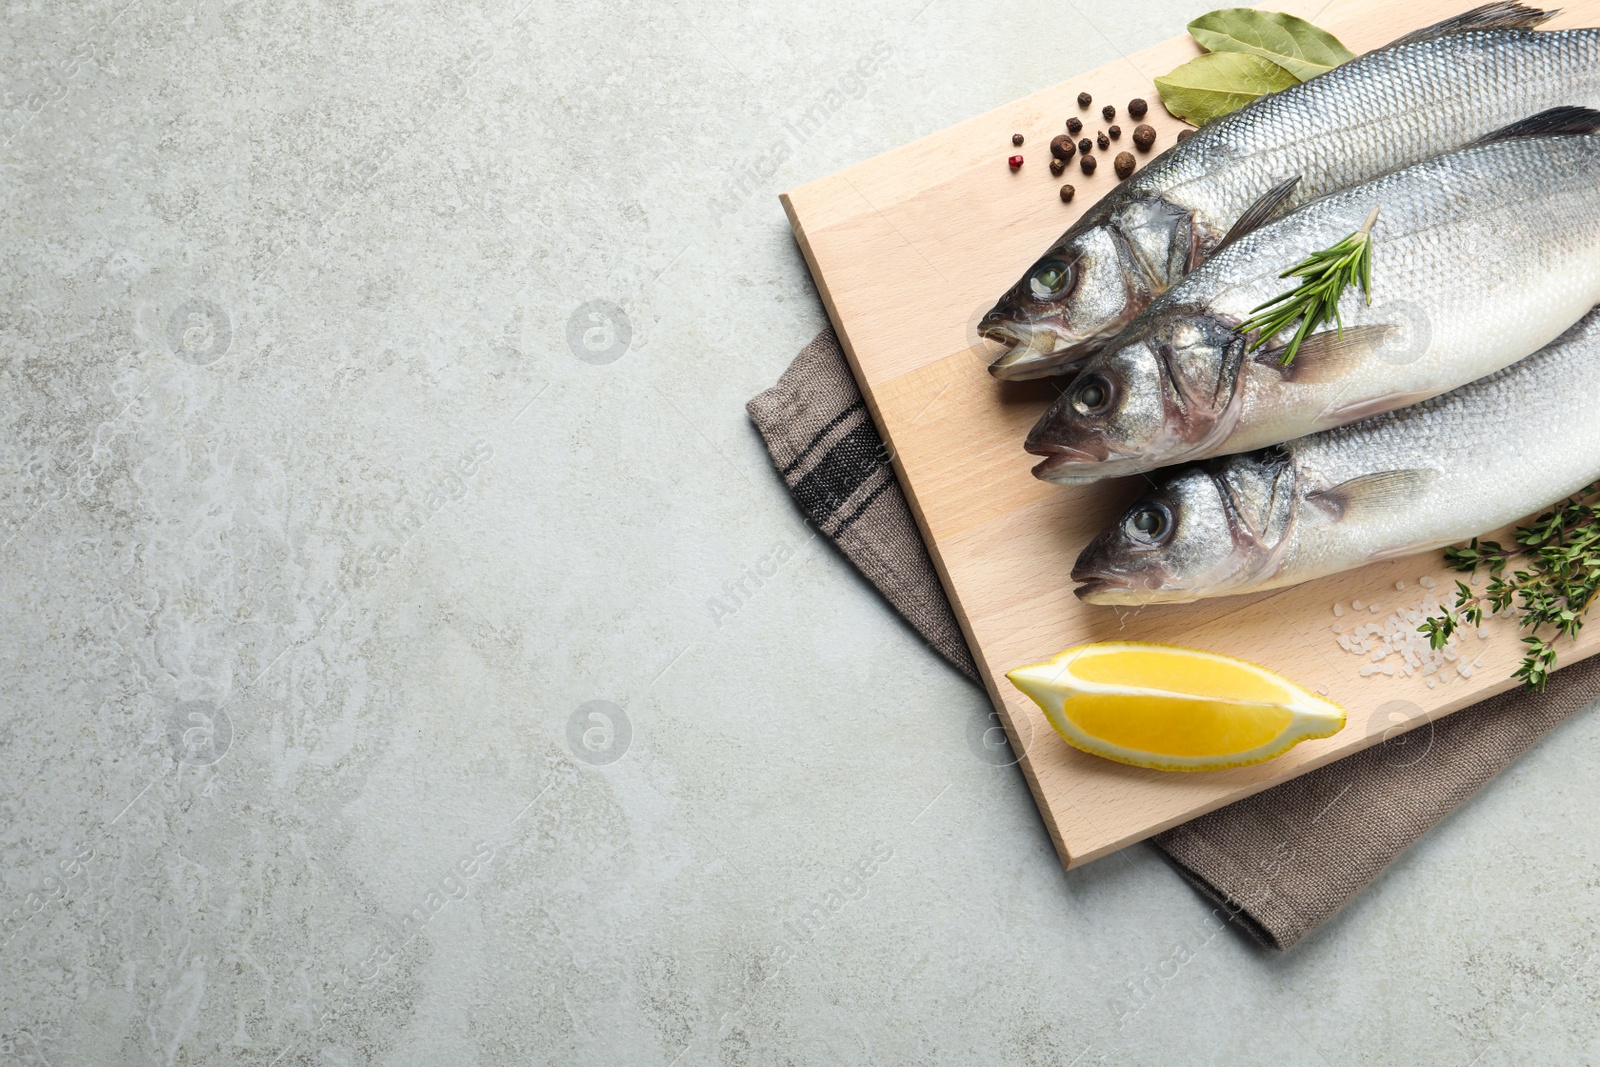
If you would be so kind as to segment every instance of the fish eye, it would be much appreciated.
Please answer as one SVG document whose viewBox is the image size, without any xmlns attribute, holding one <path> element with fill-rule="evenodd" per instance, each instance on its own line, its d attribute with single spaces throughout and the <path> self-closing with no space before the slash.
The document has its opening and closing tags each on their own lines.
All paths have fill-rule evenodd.
<svg viewBox="0 0 1600 1067">
<path fill-rule="evenodd" d="M 1138 542 L 1155 543 L 1163 539 L 1169 531 L 1172 525 L 1170 512 L 1165 505 L 1155 502 L 1146 502 L 1139 505 L 1130 512 L 1125 523 L 1125 527 L 1130 537 Z"/>
<path fill-rule="evenodd" d="M 1075 279 L 1076 266 L 1058 261 L 1051 261 L 1042 265 L 1033 272 L 1029 279 L 1029 285 L 1033 295 L 1039 299 L 1052 299 L 1060 297 L 1070 288 Z"/>
<path fill-rule="evenodd" d="M 1077 411 L 1087 415 L 1099 413 L 1108 406 L 1111 396 L 1110 383 L 1098 374 L 1088 374 L 1080 377 L 1073 387 L 1072 404 Z"/>
</svg>

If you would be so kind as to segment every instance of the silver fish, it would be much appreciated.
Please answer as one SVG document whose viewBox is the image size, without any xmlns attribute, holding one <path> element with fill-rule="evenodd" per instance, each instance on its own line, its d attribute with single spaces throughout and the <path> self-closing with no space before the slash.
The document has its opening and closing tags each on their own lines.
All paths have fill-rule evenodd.
<svg viewBox="0 0 1600 1067">
<path fill-rule="evenodd" d="M 1381 178 L 1329 194 L 1229 245 L 1157 300 L 1105 351 L 1092 358 L 1032 430 L 1025 448 L 1046 458 L 1033 471 L 1042 479 L 1068 483 L 1146 471 L 1182 461 L 1261 448 L 1434 396 L 1504 367 L 1550 343 L 1600 299 L 1600 111 L 1568 107 L 1542 112 L 1469 146 Z M 1279 273 L 1359 229 L 1375 207 L 1382 209 L 1372 234 L 1371 304 L 1352 286 L 1339 303 L 1343 326 L 1311 334 L 1288 367 L 1278 358 L 1293 328 L 1256 350 L 1236 329 L 1255 307 L 1296 284 Z"/>
<path fill-rule="evenodd" d="M 1540 352 L 1489 377 L 1417 405 L 1259 451 L 1160 472 L 1150 490 L 1082 552 L 1072 572 L 1080 599 L 1096 604 L 1181 603 L 1207 597 L 1280 588 L 1390 558 L 1442 547 L 1506 525 L 1600 480 L 1600 421 L 1574 408 L 1574 399 L 1600 396 L 1600 314 L 1597 309 Z"/>
<path fill-rule="evenodd" d="M 1063 373 L 1104 345 L 1155 297 L 1216 250 L 1230 232 L 1243 233 L 1288 207 L 1451 150 L 1536 111 L 1564 104 L 1600 106 L 1600 29 L 1530 32 L 1552 14 L 1513 3 L 1495 3 L 1417 32 L 1302 84 L 1269 96 L 1203 127 L 1189 140 L 1170 149 L 1116 188 L 1067 230 L 979 322 L 981 335 L 1010 347 L 989 368 L 1000 379 L 1024 379 Z"/>
</svg>

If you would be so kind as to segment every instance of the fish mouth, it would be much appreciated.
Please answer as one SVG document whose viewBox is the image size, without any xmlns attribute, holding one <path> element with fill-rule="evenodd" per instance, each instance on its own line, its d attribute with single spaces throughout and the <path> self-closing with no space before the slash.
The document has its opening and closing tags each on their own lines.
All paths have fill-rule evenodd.
<svg viewBox="0 0 1600 1067">
<path fill-rule="evenodd" d="M 1031 380 L 1070 373 L 1093 354 L 1078 345 L 1059 348 L 1054 348 L 1041 352 L 1031 350 L 1025 345 L 1018 345 L 994 360 L 988 367 L 990 374 L 999 380 L 1014 381 Z"/>
<path fill-rule="evenodd" d="M 998 379 L 1010 381 L 1029 380 L 1068 373 L 1092 354 L 1088 341 L 1064 342 L 1054 330 L 1020 325 L 1003 319 L 986 317 L 980 324 L 978 332 L 982 338 L 1009 346 L 1007 350 L 989 364 L 989 372 Z"/>
<path fill-rule="evenodd" d="M 1024 446 L 1028 453 L 1046 457 L 1032 468 L 1033 475 L 1041 480 L 1067 485 L 1082 484 L 1099 480 L 1102 474 L 1086 472 L 1098 468 L 1103 462 L 1100 458 L 1070 446 L 1029 441 Z"/>
<path fill-rule="evenodd" d="M 1163 589 L 1159 584 L 1150 585 L 1148 579 L 1141 581 L 1132 576 L 1103 568 L 1103 563 L 1084 563 L 1081 556 L 1069 576 L 1077 585 L 1073 594 L 1084 603 L 1101 606 L 1143 607 L 1166 602 L 1182 602 L 1188 599 L 1179 591 Z M 1084 552 L 1085 557 L 1093 554 L 1097 544 L 1091 544 Z"/>
<path fill-rule="evenodd" d="M 1075 573 L 1072 579 L 1080 583 L 1074 591 L 1075 596 L 1086 603 L 1099 606 L 1145 606 L 1150 600 L 1147 594 L 1128 579 L 1118 576 L 1110 576 L 1101 574 L 1080 576 Z"/>
</svg>

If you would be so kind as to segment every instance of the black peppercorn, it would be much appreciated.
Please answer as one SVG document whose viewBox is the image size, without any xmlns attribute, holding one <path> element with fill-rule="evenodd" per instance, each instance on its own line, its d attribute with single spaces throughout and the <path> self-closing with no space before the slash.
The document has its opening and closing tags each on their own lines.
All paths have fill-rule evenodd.
<svg viewBox="0 0 1600 1067">
<path fill-rule="evenodd" d="M 1140 151 L 1145 152 L 1149 151 L 1156 139 L 1157 134 L 1154 128 L 1147 124 L 1141 124 L 1133 131 L 1133 141 Z"/>
<path fill-rule="evenodd" d="M 1086 154 L 1080 157 L 1080 167 L 1085 175 L 1092 175 L 1096 169 L 1097 163 L 1096 157 L 1090 154 Z"/>
<path fill-rule="evenodd" d="M 1059 177 L 1062 173 L 1067 165 L 1067 160 L 1060 158 L 1052 158 L 1049 164 L 1049 168 L 1053 176 Z"/>
<path fill-rule="evenodd" d="M 1060 189 L 1060 197 L 1063 202 L 1070 202 L 1075 194 L 1075 188 L 1070 184 L 1063 184 Z"/>
<path fill-rule="evenodd" d="M 1082 152 L 1086 154 L 1093 150 L 1093 143 L 1089 138 L 1085 138 L 1078 142 L 1078 149 Z"/>
<path fill-rule="evenodd" d="M 1107 122 L 1115 118 L 1116 114 L 1115 106 L 1107 105 L 1102 108 L 1102 115 Z"/>
<path fill-rule="evenodd" d="M 1191 129 L 1184 129 L 1177 134 L 1176 141 L 1181 143 L 1193 136 L 1195 130 Z"/>
<path fill-rule="evenodd" d="M 1015 146 L 1021 146 L 1024 142 L 1024 136 L 1020 133 L 1014 133 L 1012 137 L 1012 144 Z"/>
<path fill-rule="evenodd" d="M 1148 110 L 1148 104 L 1143 98 L 1133 98 L 1128 105 L 1128 111 L 1131 116 L 1135 118 L 1140 118 L 1144 117 Z"/>
<path fill-rule="evenodd" d="M 1116 125 L 1110 125 L 1106 131 L 1109 138 L 1114 141 L 1120 138 L 1121 132 L 1120 126 Z"/>
<path fill-rule="evenodd" d="M 1088 108 L 1092 102 L 1092 98 L 1090 94 L 1086 92 L 1080 92 L 1077 99 L 1080 108 Z"/>
<path fill-rule="evenodd" d="M 1098 146 L 1102 151 L 1107 149 L 1110 143 L 1106 132 L 1102 131 L 1097 135 L 1096 142 Z"/>
<path fill-rule="evenodd" d="M 1136 167 L 1136 160 L 1132 153 L 1124 151 L 1115 156 L 1114 166 L 1118 179 L 1125 179 L 1133 173 Z"/>
<path fill-rule="evenodd" d="M 1082 120 L 1076 117 L 1072 117 L 1066 120 L 1066 127 L 1070 134 L 1076 136 L 1082 129 Z"/>
<path fill-rule="evenodd" d="M 1071 137 L 1064 135 L 1059 135 L 1050 142 L 1050 152 L 1057 160 L 1069 161 L 1078 150 Z"/>
</svg>

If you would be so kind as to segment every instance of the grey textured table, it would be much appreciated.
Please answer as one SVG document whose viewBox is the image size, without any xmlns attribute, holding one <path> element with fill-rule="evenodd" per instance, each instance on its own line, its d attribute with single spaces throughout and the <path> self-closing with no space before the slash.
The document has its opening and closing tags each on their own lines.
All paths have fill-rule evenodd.
<svg viewBox="0 0 1600 1067">
<path fill-rule="evenodd" d="M 825 321 L 775 199 L 778 192 L 1171 34 L 1206 4 L 1166 0 L 1116 15 L 1083 6 L 887 0 L 816 13 L 806 5 L 637 2 L 305 7 L 119 0 L 10 6 L 0 47 L 0 285 L 0 678 L 0 1061 L 6 1064 L 1567 1063 L 1599 1059 L 1595 717 L 1571 721 L 1404 858 L 1335 922 L 1284 958 L 1248 947 L 1144 847 L 1064 875 L 1017 770 L 986 743 L 986 699 L 937 660 L 796 517 L 741 409 Z"/>
</svg>

